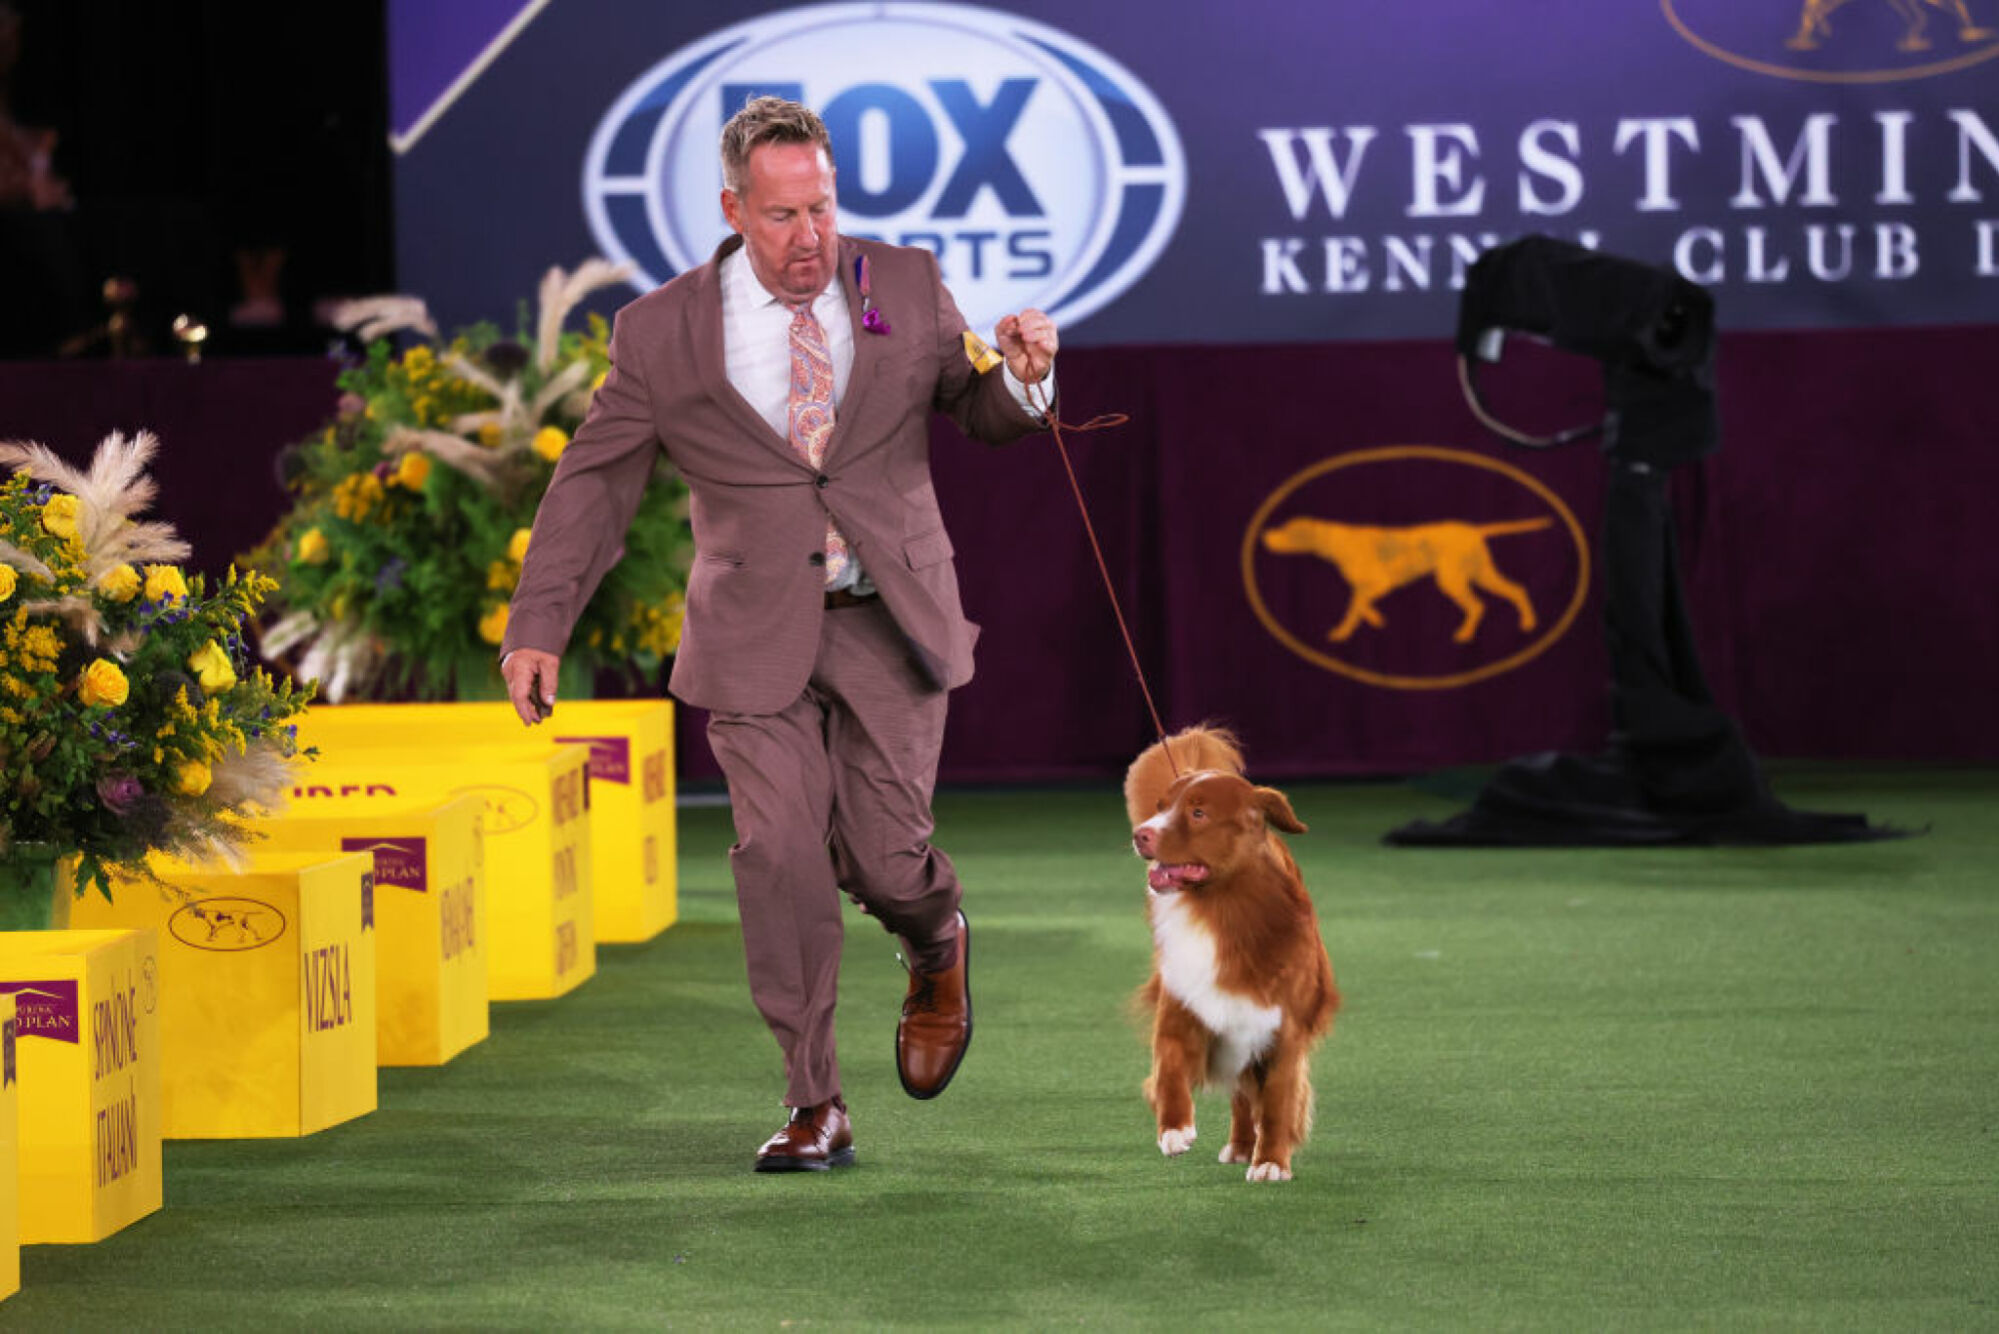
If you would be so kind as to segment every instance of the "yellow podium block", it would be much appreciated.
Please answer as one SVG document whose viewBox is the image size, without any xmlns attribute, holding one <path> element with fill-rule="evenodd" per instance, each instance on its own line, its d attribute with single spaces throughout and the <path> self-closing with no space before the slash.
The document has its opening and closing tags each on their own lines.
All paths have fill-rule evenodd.
<svg viewBox="0 0 1999 1334">
<path fill-rule="evenodd" d="M 293 789 L 288 815 L 303 818 L 394 810 L 412 803 L 474 794 L 484 801 L 486 952 L 489 997 L 494 1000 L 543 999 L 565 994 L 595 974 L 595 948 L 587 749 L 536 743 L 458 749 L 417 737 L 398 750 L 301 737 L 303 744 L 317 745 L 320 755 Z"/>
<path fill-rule="evenodd" d="M 162 1206 L 162 1063 L 158 937 L 153 930 L 0 931 L 0 990 L 15 1001 L 20 1243 L 95 1243 Z"/>
<path fill-rule="evenodd" d="M 485 942 L 483 801 L 469 794 L 435 804 L 414 804 L 388 812 L 361 811 L 318 818 L 280 817 L 257 822 L 259 852 L 365 852 L 373 857 L 377 969 L 377 1064 L 387 1066 L 436 1066 L 485 1038 L 489 1032 L 488 975 Z"/>
<path fill-rule="evenodd" d="M 146 926 L 158 932 L 163 1011 L 163 1135 L 168 1138 L 244 1138 L 302 1136 L 366 1114 L 376 1109 L 376 957 L 371 858 L 362 854 L 254 854 L 243 870 L 154 859 L 152 867 L 173 892 L 136 880 L 116 879 L 111 903 L 95 893 L 76 900 L 71 921 L 78 926 Z"/>
<path fill-rule="evenodd" d="M 20 1258 L 17 1026 L 15 997 L 0 994 L 0 1300 L 20 1290 Z"/>
<path fill-rule="evenodd" d="M 300 742 L 329 752 L 356 747 L 404 747 L 431 742 L 454 749 L 521 744 L 527 740 L 586 745 L 590 749 L 590 794 L 595 938 L 599 944 L 646 942 L 677 921 L 677 857 L 672 702 L 664 699 L 560 701 L 550 721 L 528 733 L 508 702 L 315 706 L 300 719 Z"/>
</svg>

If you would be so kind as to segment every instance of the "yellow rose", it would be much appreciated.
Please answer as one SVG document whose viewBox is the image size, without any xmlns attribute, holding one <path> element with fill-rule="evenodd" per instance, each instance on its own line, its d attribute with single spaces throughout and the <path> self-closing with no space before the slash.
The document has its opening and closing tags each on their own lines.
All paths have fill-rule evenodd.
<svg viewBox="0 0 1999 1334">
<path fill-rule="evenodd" d="M 126 702 L 129 692 L 129 684 L 121 669 L 110 660 L 99 658 L 91 662 L 79 679 L 78 695 L 87 706 L 117 706 Z"/>
<path fill-rule="evenodd" d="M 483 446 L 490 448 L 496 447 L 500 443 L 502 436 L 502 428 L 498 422 L 488 421 L 478 427 L 477 435 L 479 443 Z"/>
<path fill-rule="evenodd" d="M 316 528 L 311 528 L 301 535 L 298 542 L 296 559 L 302 563 L 310 565 L 324 564 L 330 556 L 330 545 L 322 532 Z"/>
<path fill-rule="evenodd" d="M 130 565 L 121 563 L 106 572 L 100 582 L 100 587 L 106 596 L 119 603 L 129 602 L 140 593 L 142 581 L 137 570 Z"/>
<path fill-rule="evenodd" d="M 551 462 L 557 461 L 569 443 L 570 436 L 560 428 L 553 426 L 545 426 L 537 432 L 532 441 L 532 449 L 543 458 Z"/>
<path fill-rule="evenodd" d="M 511 539 L 507 551 L 507 558 L 517 565 L 524 562 L 531 537 L 532 529 L 524 527 L 516 530 Z"/>
<path fill-rule="evenodd" d="M 176 773 L 176 789 L 186 795 L 197 796 L 207 791 L 212 782 L 212 772 L 209 766 L 201 760 L 189 759 L 181 764 Z"/>
<path fill-rule="evenodd" d="M 486 642 L 497 645 L 503 641 L 509 618 L 509 606 L 503 603 L 495 607 L 480 620 L 478 628 L 481 638 Z"/>
<path fill-rule="evenodd" d="M 432 463 L 428 455 L 414 450 L 402 455 L 392 479 L 393 483 L 414 491 L 421 490 L 431 471 Z"/>
<path fill-rule="evenodd" d="M 10 598 L 17 587 L 18 577 L 12 566 L 0 564 L 0 602 Z"/>
<path fill-rule="evenodd" d="M 157 602 L 182 600 L 187 596 L 188 590 L 183 574 L 177 566 L 154 564 L 145 567 L 144 593 L 147 600 Z"/>
<path fill-rule="evenodd" d="M 76 496 L 64 493 L 59 493 L 52 496 L 42 508 L 42 525 L 46 531 L 60 538 L 69 539 L 76 537 L 78 520 L 80 515 L 80 501 Z"/>
<path fill-rule="evenodd" d="M 211 693 L 225 692 L 237 684 L 237 678 L 228 656 L 215 640 L 211 640 L 188 659 L 188 667 L 196 673 L 203 689 Z"/>
<path fill-rule="evenodd" d="M 593 391 L 600 390 L 606 381 L 608 375 L 608 371 L 602 371 L 593 379 L 591 387 Z"/>
</svg>

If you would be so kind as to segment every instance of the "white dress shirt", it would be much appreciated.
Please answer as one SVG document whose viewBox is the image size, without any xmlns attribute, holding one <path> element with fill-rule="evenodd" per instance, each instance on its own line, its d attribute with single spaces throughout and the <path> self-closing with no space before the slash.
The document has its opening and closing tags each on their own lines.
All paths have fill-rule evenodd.
<svg viewBox="0 0 1999 1334">
<path fill-rule="evenodd" d="M 789 331 L 794 311 L 760 282 L 741 248 L 722 258 L 719 277 L 722 294 L 726 375 L 732 386 L 781 439 L 789 440 L 789 393 L 791 366 Z M 844 287 L 836 278 L 813 300 L 812 313 L 821 326 L 833 366 L 833 403 L 835 422 L 854 361 L 854 339 Z M 848 588 L 866 596 L 875 590 L 856 557 L 851 559 L 845 572 L 829 589 Z M 1023 408 L 1038 419 L 1025 386 L 1003 365 L 1007 385 Z M 1046 393 L 1053 394 L 1052 371 L 1042 387 Z"/>
</svg>

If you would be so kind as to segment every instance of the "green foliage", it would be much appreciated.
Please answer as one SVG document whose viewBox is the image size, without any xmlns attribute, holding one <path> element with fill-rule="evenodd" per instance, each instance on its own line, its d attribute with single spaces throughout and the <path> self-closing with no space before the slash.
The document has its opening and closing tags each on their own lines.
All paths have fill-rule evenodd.
<svg viewBox="0 0 1999 1334">
<path fill-rule="evenodd" d="M 536 509 L 608 363 L 606 321 L 592 314 L 584 331 L 564 330 L 538 351 L 525 333 L 508 340 L 491 324 L 472 325 L 441 345 L 419 341 L 400 352 L 380 338 L 338 380 L 343 393 L 337 418 L 285 454 L 294 506 L 246 562 L 278 580 L 277 619 L 265 633 L 264 650 L 274 657 L 296 652 L 295 672 L 323 681 L 330 696 L 451 698 L 496 686 L 495 660 Z M 662 475 L 651 483 L 626 538 L 628 557 L 608 574 L 579 619 L 565 655 L 565 670 L 622 672 L 634 680 L 650 679 L 678 646 L 685 578 L 692 552 L 683 484 Z"/>
<path fill-rule="evenodd" d="M 0 801 L 0 857 L 31 847 L 45 855 L 82 854 L 79 883 L 107 890 L 110 871 L 142 876 L 148 851 L 197 856 L 243 840 L 242 819 L 282 795 L 288 761 L 296 752 L 294 719 L 311 695 L 250 666 L 242 629 L 274 586 L 262 576 L 231 573 L 217 588 L 169 563 L 129 564 L 115 557 L 147 549 L 125 516 L 129 493 L 81 498 L 23 469 L 0 485 Z M 154 532 L 153 549 L 182 549 Z"/>
</svg>

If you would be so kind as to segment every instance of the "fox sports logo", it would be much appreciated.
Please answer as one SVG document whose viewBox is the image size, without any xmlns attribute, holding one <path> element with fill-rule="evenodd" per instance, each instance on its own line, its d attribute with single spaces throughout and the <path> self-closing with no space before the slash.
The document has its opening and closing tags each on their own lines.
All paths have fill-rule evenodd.
<svg viewBox="0 0 1999 1334">
<path fill-rule="evenodd" d="M 626 89 L 597 126 L 585 164 L 582 195 L 595 238 L 607 257 L 637 265 L 633 286 L 641 292 L 706 261 L 728 232 L 718 202 L 722 184 L 716 146 L 723 123 L 752 96 L 775 93 L 818 110 L 833 139 L 843 233 L 932 249 L 968 323 L 985 329 L 1009 312 L 1033 306 L 1070 325 L 1108 304 L 1143 275 L 1172 236 L 1184 203 L 1186 166 L 1174 127 L 1150 92 L 1112 58 L 1054 28 L 991 10 L 951 4 L 894 2 L 816 6 L 769 14 L 715 33 L 664 58 Z"/>
</svg>

